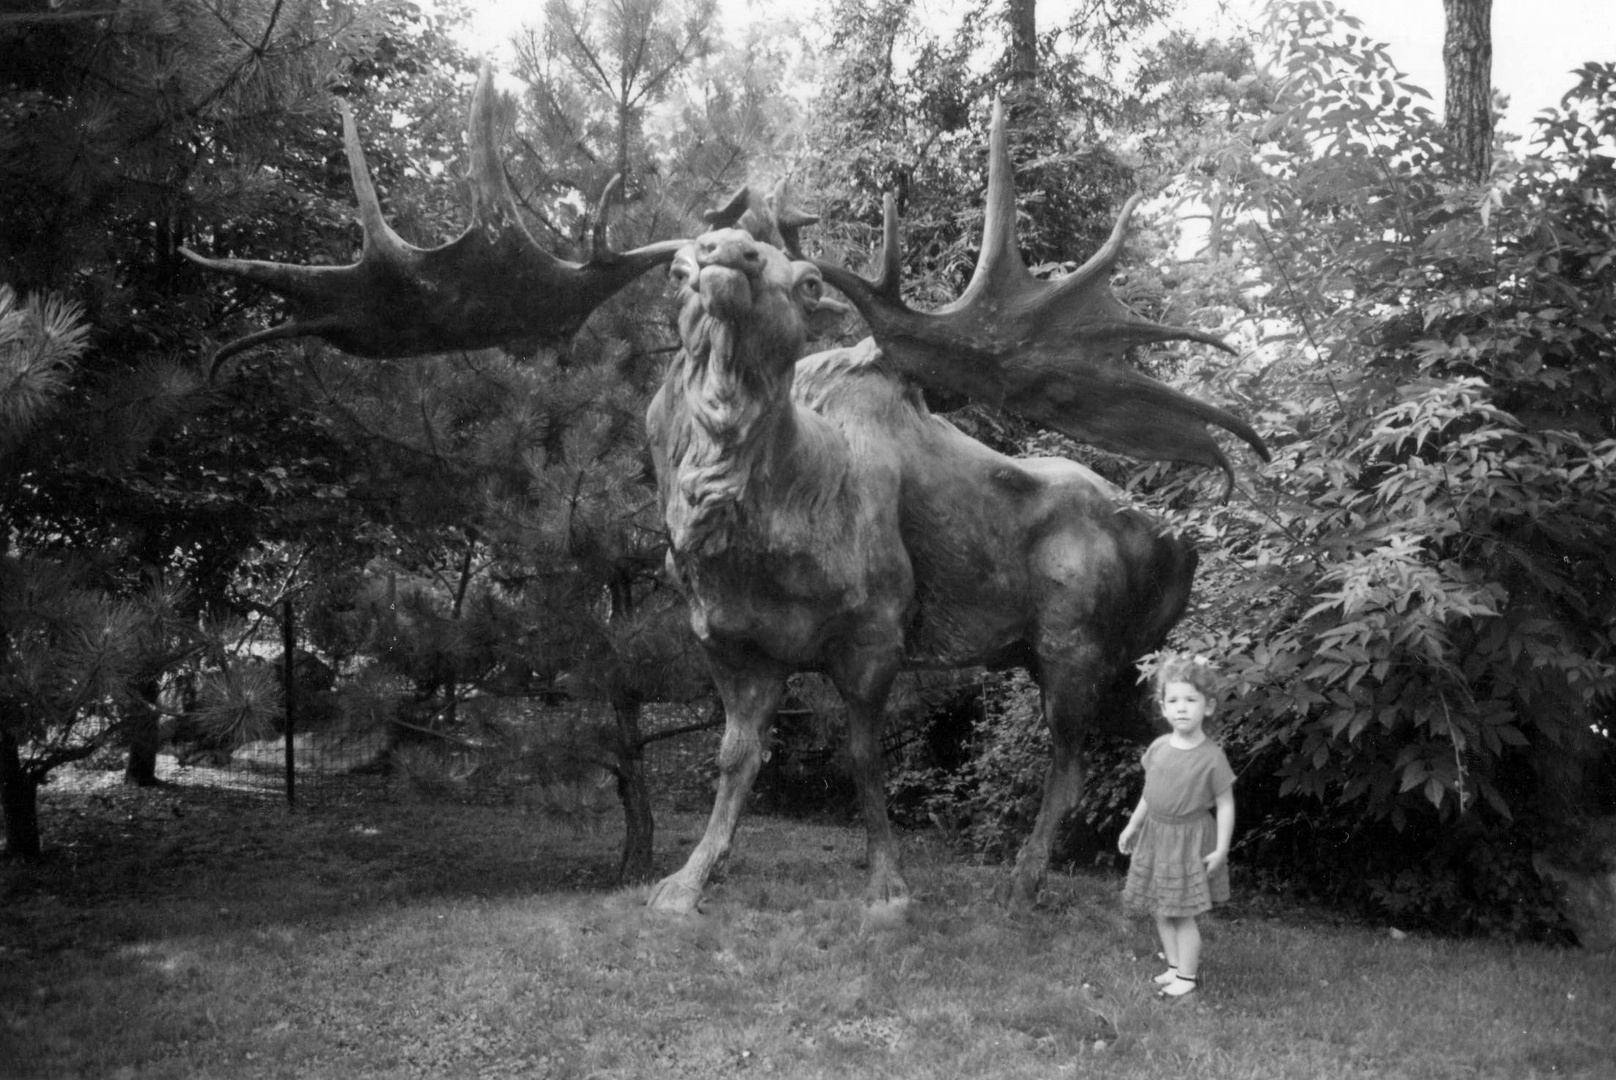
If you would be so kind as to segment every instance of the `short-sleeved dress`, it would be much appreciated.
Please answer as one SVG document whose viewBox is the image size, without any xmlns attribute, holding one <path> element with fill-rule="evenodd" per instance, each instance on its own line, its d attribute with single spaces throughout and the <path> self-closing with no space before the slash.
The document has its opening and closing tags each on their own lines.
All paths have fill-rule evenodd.
<svg viewBox="0 0 1616 1080">
<path fill-rule="evenodd" d="M 1211 812 L 1217 796 L 1233 787 L 1235 776 L 1222 749 L 1207 738 L 1191 750 L 1173 747 L 1167 734 L 1156 739 L 1144 753 L 1146 817 L 1138 834 L 1123 894 L 1126 909 L 1173 917 L 1196 916 L 1229 899 L 1227 861 L 1209 876 L 1202 860 L 1216 848 L 1216 820 Z"/>
</svg>

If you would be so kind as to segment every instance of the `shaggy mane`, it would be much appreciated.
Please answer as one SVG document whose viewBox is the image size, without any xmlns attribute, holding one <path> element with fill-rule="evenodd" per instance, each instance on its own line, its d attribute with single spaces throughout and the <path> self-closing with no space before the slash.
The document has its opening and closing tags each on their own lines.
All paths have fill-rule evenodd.
<svg viewBox="0 0 1616 1080">
<path fill-rule="evenodd" d="M 759 422 L 787 399 L 781 386 L 757 365 L 736 365 L 733 361 L 738 349 L 733 326 L 705 315 L 700 318 L 677 362 L 676 377 L 690 422 L 672 460 L 680 492 L 690 507 L 678 543 L 691 549 L 722 550 L 759 456 L 756 435 L 767 426 Z"/>
</svg>

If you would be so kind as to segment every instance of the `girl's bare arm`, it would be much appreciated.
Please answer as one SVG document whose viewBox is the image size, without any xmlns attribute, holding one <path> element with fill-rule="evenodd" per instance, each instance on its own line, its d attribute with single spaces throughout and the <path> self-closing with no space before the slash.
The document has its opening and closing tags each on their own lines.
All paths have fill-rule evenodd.
<svg viewBox="0 0 1616 1080">
<path fill-rule="evenodd" d="M 1205 858 L 1206 869 L 1210 873 L 1227 861 L 1228 854 L 1232 841 L 1235 819 L 1235 803 L 1232 787 L 1217 795 L 1215 802 L 1215 809 L 1217 836 L 1216 849 Z"/>
<path fill-rule="evenodd" d="M 1127 824 L 1119 835 L 1118 846 L 1120 852 L 1124 854 L 1131 854 L 1135 837 L 1144 819 L 1147 809 L 1145 801 L 1142 796 Z"/>
</svg>

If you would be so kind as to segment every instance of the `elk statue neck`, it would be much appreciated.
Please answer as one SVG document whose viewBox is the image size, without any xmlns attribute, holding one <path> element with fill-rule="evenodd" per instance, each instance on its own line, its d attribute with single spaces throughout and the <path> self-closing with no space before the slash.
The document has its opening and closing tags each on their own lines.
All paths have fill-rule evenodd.
<svg viewBox="0 0 1616 1080">
<path fill-rule="evenodd" d="M 669 447 L 675 489 L 667 500 L 671 535 L 675 550 L 708 555 L 728 549 L 743 521 L 747 497 L 755 481 L 770 472 L 770 461 L 790 439 L 794 426 L 791 392 L 795 355 L 802 347 L 799 339 L 788 358 L 762 344 L 748 327 L 702 314 L 683 326 L 685 347 L 670 372 L 665 390 L 677 408 L 675 445 Z"/>
</svg>

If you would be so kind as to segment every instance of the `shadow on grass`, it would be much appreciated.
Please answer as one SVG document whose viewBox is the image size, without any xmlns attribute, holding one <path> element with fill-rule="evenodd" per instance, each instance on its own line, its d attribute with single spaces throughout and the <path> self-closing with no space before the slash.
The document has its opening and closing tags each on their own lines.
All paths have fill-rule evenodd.
<svg viewBox="0 0 1616 1080">
<path fill-rule="evenodd" d="M 875 919 L 863 904 L 862 830 L 755 818 L 743 820 L 727 873 L 708 889 L 700 918 L 645 910 L 645 890 L 612 886 L 621 836 L 616 823 L 579 833 L 513 807 L 391 801 L 318 804 L 291 814 L 276 795 L 181 784 L 139 791 L 113 783 L 47 792 L 42 810 L 52 854 L 40 864 L 0 866 L 0 1075 L 10 1077 L 336 1077 L 711 1077 L 749 1072 L 790 1077 L 1150 1078 L 1189 1075 L 1355 1080 L 1611 1076 L 1616 996 L 1600 958 L 1499 943 L 1444 941 L 1320 919 L 1273 918 L 1242 902 L 1207 920 L 1207 988 L 1198 1002 L 1166 1006 L 1151 997 L 1156 944 L 1150 920 L 1122 917 L 1114 875 L 1053 875 L 1040 910 L 1007 915 L 991 899 L 1005 869 L 960 863 L 934 838 L 909 836 L 903 846 L 914 900 L 904 918 Z M 704 815 L 658 813 L 658 870 L 671 870 L 701 833 Z"/>
<path fill-rule="evenodd" d="M 622 834 L 608 828 L 582 832 L 509 806 L 448 805 L 406 800 L 321 802 L 291 811 L 278 793 L 231 790 L 186 783 L 134 788 L 111 782 L 40 793 L 47 848 L 41 859 L 0 861 L 0 904 L 10 915 L 0 929 L 0 947 L 40 952 L 123 940 L 120 927 L 136 917 L 156 918 L 171 926 L 174 910 L 188 911 L 191 932 L 232 932 L 244 925 L 354 917 L 375 906 L 445 897 L 486 898 L 612 888 Z"/>
</svg>

